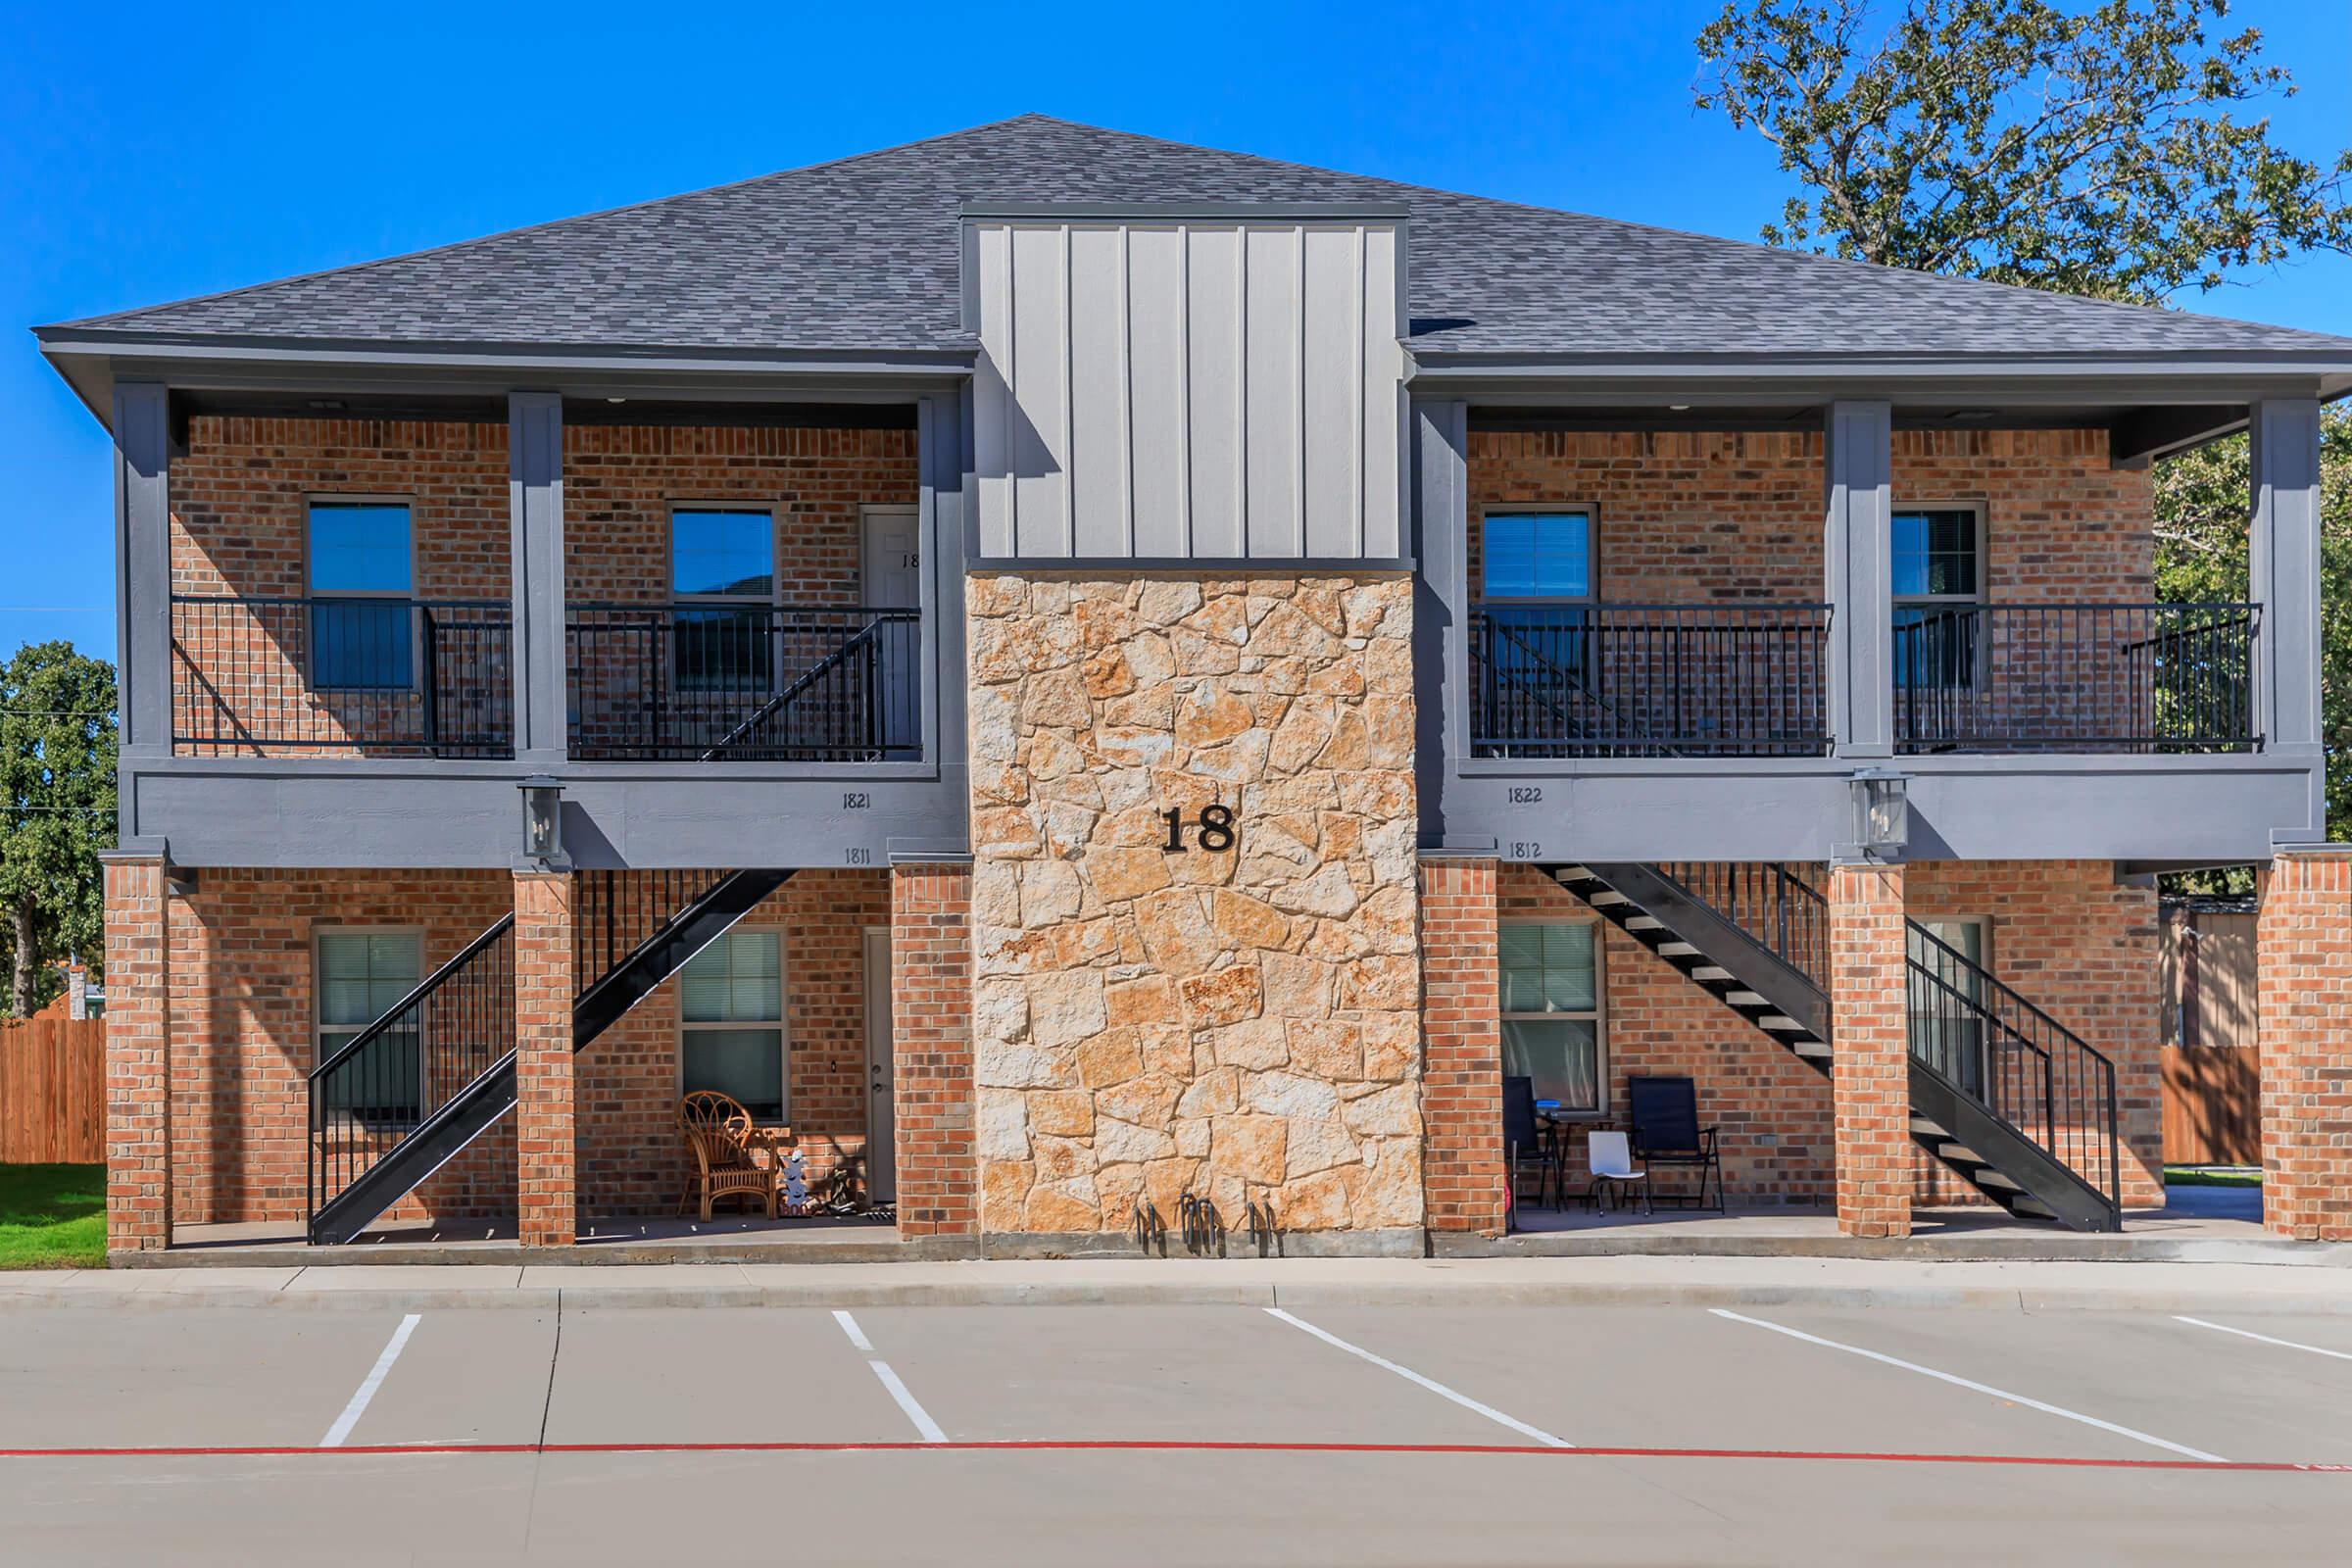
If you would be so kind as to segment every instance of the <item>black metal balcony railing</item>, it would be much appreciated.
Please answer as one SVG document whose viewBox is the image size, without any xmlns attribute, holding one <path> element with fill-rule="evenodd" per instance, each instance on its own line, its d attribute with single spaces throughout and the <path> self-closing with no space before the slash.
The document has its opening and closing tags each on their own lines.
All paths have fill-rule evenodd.
<svg viewBox="0 0 2352 1568">
<path fill-rule="evenodd" d="M 1474 609 L 1468 622 L 1471 755 L 1490 758 L 1813 756 L 1829 750 L 1826 678 L 1830 610 L 1821 605 L 1656 606 L 1621 605 L 1533 606 L 1489 604 Z"/>
<path fill-rule="evenodd" d="M 1902 753 L 2053 751 L 2118 753 L 2189 753 L 2256 750 L 2261 743 L 2253 700 L 2258 607 L 2249 604 L 2069 605 L 1942 605 L 1897 608 L 1892 650 L 1897 747 Z"/>
<path fill-rule="evenodd" d="M 751 761 L 870 761 L 919 759 L 921 617 L 916 610 L 709 604 L 669 606 L 575 605 L 566 611 L 571 757 L 583 760 Z"/>
<path fill-rule="evenodd" d="M 364 598 L 172 595 L 172 747 L 181 755 L 271 757 L 337 754 L 494 759 L 513 756 L 513 621 L 508 602 Z"/>
</svg>

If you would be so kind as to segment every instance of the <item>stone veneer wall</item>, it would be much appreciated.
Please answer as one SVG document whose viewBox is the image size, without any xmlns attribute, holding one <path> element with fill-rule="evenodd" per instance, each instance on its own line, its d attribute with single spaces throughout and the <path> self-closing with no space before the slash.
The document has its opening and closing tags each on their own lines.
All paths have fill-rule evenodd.
<svg viewBox="0 0 2352 1568">
<path fill-rule="evenodd" d="M 1397 1229 L 1423 1223 L 1410 579 L 1393 574 L 1180 578 L 982 575 L 968 583 L 973 852 L 973 1044 L 983 1230 L 1066 1234 L 1127 1228 L 1140 1193 L 1173 1225 L 1180 1194 L 1201 1192 L 1235 1224 L 1245 1200 L 1270 1200 L 1287 1233 Z M 1197 848 L 1199 811 L 1215 804 L 1233 810 L 1235 846 L 1219 854 Z M 1184 812 L 1186 849 L 1167 851 L 1167 809 Z"/>
</svg>

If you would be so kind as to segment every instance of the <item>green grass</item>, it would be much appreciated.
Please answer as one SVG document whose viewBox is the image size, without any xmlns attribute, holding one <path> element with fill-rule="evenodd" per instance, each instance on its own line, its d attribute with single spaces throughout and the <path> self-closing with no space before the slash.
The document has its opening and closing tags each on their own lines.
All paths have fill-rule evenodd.
<svg viewBox="0 0 2352 1568">
<path fill-rule="evenodd" d="M 96 1164 L 0 1165 L 0 1269 L 97 1267 L 105 1263 L 105 1166 Z"/>
<path fill-rule="evenodd" d="M 2260 1188 L 2263 1184 L 2260 1170 L 2218 1169 L 2207 1167 L 2169 1165 L 2164 1169 L 2164 1180 L 2169 1185 L 2235 1188 Z"/>
</svg>

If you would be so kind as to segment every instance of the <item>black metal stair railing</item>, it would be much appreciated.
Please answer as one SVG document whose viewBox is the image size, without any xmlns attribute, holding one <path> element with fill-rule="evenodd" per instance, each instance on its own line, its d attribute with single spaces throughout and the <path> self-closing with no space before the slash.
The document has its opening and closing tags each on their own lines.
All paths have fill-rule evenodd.
<svg viewBox="0 0 2352 1568">
<path fill-rule="evenodd" d="M 1828 982 L 1828 910 L 1825 896 L 1791 867 L 1781 862 L 1662 862 L 1656 870 L 1819 988 L 1826 989 Z"/>
<path fill-rule="evenodd" d="M 731 873 L 716 869 L 656 869 L 636 870 L 592 869 L 575 872 L 573 915 L 573 979 L 576 994 L 583 994 L 622 964 L 632 954 L 668 930 L 684 912 Z"/>
<path fill-rule="evenodd" d="M 1476 756 L 1507 758 L 1814 756 L 1829 748 L 1826 671 L 1831 609 L 1815 604 L 1706 605 L 1522 604 L 1496 602 L 1474 607 L 1467 620 L 1471 748 Z"/>
<path fill-rule="evenodd" d="M 798 677 L 701 755 L 702 761 L 764 760 L 830 729 L 833 748 L 881 752 L 885 719 L 880 649 L 883 622 L 863 628 Z M 810 721 L 800 720 L 799 709 L 805 705 L 810 710 Z"/>
<path fill-rule="evenodd" d="M 1906 923 L 1910 1060 L 1974 1104 L 2096 1195 L 2120 1229 L 2121 1159 L 2115 1066 L 2107 1057 L 1915 920 Z"/>
<path fill-rule="evenodd" d="M 383 1194 L 393 1153 L 502 1067 L 511 1075 L 514 1042 L 514 915 L 504 915 L 379 1017 L 321 1060 L 308 1075 L 307 1195 L 313 1240 L 326 1221 L 348 1237 L 430 1174 L 430 1168 L 400 1173 L 398 1190 Z M 338 1213 L 363 1207 L 378 1197 L 382 1200 L 365 1214 Z M 452 1152 L 480 1129 L 474 1127 L 450 1148 Z"/>
</svg>

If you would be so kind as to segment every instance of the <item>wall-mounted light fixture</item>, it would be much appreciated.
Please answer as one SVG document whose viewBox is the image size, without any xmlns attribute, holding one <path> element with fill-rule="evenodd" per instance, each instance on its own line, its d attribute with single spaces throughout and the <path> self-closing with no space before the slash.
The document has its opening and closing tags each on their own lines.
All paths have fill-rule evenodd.
<svg viewBox="0 0 2352 1568">
<path fill-rule="evenodd" d="M 547 775 L 535 775 L 519 781 L 523 811 L 523 857 L 545 867 L 561 866 L 564 859 L 562 841 L 562 785 L 558 779 Z"/>
<path fill-rule="evenodd" d="M 1854 843 L 1874 858 L 1886 859 L 1897 857 L 1907 848 L 1910 829 L 1906 775 L 1890 769 L 1874 768 L 1858 771 L 1851 779 Z"/>
</svg>

